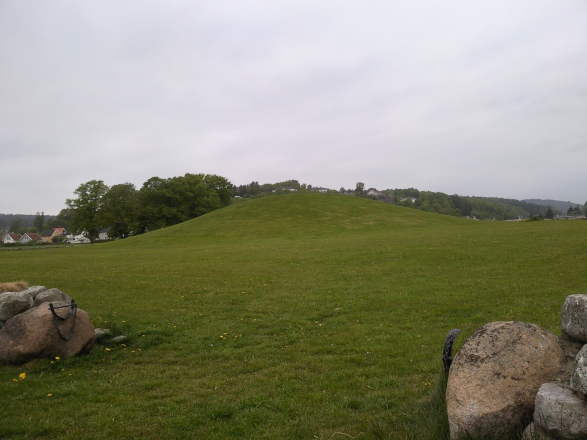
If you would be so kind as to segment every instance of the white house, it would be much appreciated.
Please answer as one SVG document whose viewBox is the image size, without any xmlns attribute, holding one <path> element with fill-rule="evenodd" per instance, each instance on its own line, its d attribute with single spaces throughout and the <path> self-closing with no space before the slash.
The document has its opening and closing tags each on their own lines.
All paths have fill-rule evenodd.
<svg viewBox="0 0 587 440">
<path fill-rule="evenodd" d="M 110 239 L 109 235 L 107 231 L 100 231 L 98 235 L 98 240 L 101 241 L 106 241 Z"/>
<path fill-rule="evenodd" d="M 84 232 L 81 233 L 76 235 L 72 234 L 70 234 L 66 235 L 66 243 L 75 244 L 81 244 L 90 243 L 90 241 L 86 236 Z"/>
<path fill-rule="evenodd" d="M 7 232 L 3 237 L 2 242 L 5 244 L 11 244 L 18 243 L 21 238 L 21 235 L 17 233 Z"/>
<path fill-rule="evenodd" d="M 27 232 L 22 235 L 19 241 L 19 242 L 24 244 L 38 241 L 42 240 L 39 234 L 30 232 Z"/>
</svg>

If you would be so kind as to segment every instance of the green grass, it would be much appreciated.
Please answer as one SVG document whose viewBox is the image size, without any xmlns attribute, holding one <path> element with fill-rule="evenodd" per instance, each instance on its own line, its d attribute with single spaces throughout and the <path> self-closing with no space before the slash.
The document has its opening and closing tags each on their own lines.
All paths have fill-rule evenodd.
<svg viewBox="0 0 587 440">
<path fill-rule="evenodd" d="M 535 322 L 557 333 L 559 308 L 567 294 L 587 290 L 587 222 L 476 222 L 403 208 L 348 196 L 312 194 L 290 194 L 242 202 L 170 228 L 108 244 L 0 253 L 0 280 L 26 279 L 31 283 L 57 287 L 72 295 L 91 316 L 96 326 L 111 327 L 132 337 L 126 347 L 97 346 L 89 356 L 57 361 L 40 360 L 21 367 L 0 366 L 0 391 L 3 400 L 0 438 L 119 439 L 437 439 L 442 432 L 441 409 L 429 399 L 439 378 L 441 345 L 448 329 L 462 328 L 461 340 L 489 320 L 518 320 Z M 28 372 L 27 380 L 12 382 L 19 372 Z"/>
</svg>

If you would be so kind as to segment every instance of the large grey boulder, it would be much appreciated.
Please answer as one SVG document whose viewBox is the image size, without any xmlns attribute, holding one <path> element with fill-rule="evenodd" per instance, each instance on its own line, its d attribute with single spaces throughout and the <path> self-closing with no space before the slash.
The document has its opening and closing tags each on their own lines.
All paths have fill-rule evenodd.
<svg viewBox="0 0 587 440">
<path fill-rule="evenodd" d="M 575 391 L 587 396 L 587 343 L 579 352 L 576 357 L 576 363 L 574 371 L 571 377 L 570 384 L 571 388 Z"/>
<path fill-rule="evenodd" d="M 563 370 L 565 357 L 556 336 L 533 324 L 509 321 L 511 322 L 493 322 L 485 325 L 468 338 L 455 357 L 450 369 L 446 394 L 446 399 L 451 439 L 455 440 L 473 437 L 506 438 L 523 429 L 531 421 L 536 393 L 541 385 L 552 380 Z"/>
<path fill-rule="evenodd" d="M 572 338 L 582 342 L 587 343 L 587 294 L 573 294 L 566 298 L 561 311 L 561 329 Z"/>
<path fill-rule="evenodd" d="M 59 356 L 65 358 L 89 351 L 93 346 L 95 338 L 94 329 L 88 315 L 84 310 L 78 309 L 75 316 L 68 316 L 68 308 L 58 309 L 57 313 L 62 317 L 67 319 L 63 320 L 56 319 L 49 309 L 48 304 L 44 303 L 15 316 L 7 321 L 0 331 L 0 363 L 20 364 L 36 358 Z M 64 303 L 59 303 L 55 305 L 64 305 Z"/>
<path fill-rule="evenodd" d="M 72 299 L 71 297 L 60 290 L 56 288 L 46 290 L 42 291 L 36 295 L 36 297 L 34 301 L 34 305 L 37 306 L 43 303 L 53 302 L 53 303 L 57 302 L 61 302 L 70 303 Z"/>
<path fill-rule="evenodd" d="M 34 299 L 36 298 L 38 294 L 48 289 L 44 286 L 32 286 L 22 291 L 25 293 L 29 294 Z"/>
<path fill-rule="evenodd" d="M 23 291 L 19 292 L 8 292 L 0 294 L 0 321 L 6 321 L 16 315 L 30 308 L 33 304 L 33 300 L 32 296 Z"/>
<path fill-rule="evenodd" d="M 545 383 L 540 388 L 536 396 L 534 416 L 534 425 L 557 439 L 572 440 L 587 439 L 587 401 L 569 389 L 558 383 Z"/>
</svg>

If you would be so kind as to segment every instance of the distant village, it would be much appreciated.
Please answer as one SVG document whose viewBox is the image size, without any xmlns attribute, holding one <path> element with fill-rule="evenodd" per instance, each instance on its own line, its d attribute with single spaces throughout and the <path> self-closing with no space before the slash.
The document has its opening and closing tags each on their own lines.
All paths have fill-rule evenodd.
<svg viewBox="0 0 587 440">
<path fill-rule="evenodd" d="M 85 244 L 90 243 L 90 240 L 84 232 L 77 234 L 68 233 L 68 231 L 63 227 L 55 227 L 43 234 L 28 232 L 23 233 L 7 232 L 2 235 L 1 243 L 5 245 L 9 245 L 24 244 L 28 245 L 35 244 Z M 110 239 L 108 232 L 105 230 L 99 233 L 97 241 L 106 241 Z"/>
</svg>

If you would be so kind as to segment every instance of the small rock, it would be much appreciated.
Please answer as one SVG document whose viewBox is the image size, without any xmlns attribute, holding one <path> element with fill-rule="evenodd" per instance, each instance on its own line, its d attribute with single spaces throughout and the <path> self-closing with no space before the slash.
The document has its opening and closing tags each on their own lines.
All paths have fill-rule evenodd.
<svg viewBox="0 0 587 440">
<path fill-rule="evenodd" d="M 587 401 L 576 394 L 571 390 L 560 384 L 554 383 L 545 383 L 540 388 L 536 396 L 534 416 L 534 424 L 548 434 L 558 439 L 572 440 L 575 439 L 587 439 Z"/>
<path fill-rule="evenodd" d="M 34 305 L 37 306 L 40 304 L 48 302 L 58 302 L 71 303 L 72 298 L 68 295 L 64 293 L 60 290 L 56 288 L 52 288 L 38 293 L 34 301 Z"/>
<path fill-rule="evenodd" d="M 567 297 L 563 305 L 561 313 L 561 329 L 573 339 L 583 342 L 587 342 L 587 294 L 574 294 Z"/>
<path fill-rule="evenodd" d="M 120 335 L 111 339 L 111 342 L 117 344 L 123 343 L 127 341 L 128 339 L 128 337 L 124 335 Z"/>
<path fill-rule="evenodd" d="M 587 343 L 579 352 L 576 357 L 576 364 L 575 369 L 571 377 L 570 384 L 573 390 L 587 396 Z"/>
<path fill-rule="evenodd" d="M 32 286 L 23 291 L 24 293 L 28 293 L 34 299 L 36 298 L 38 294 L 48 289 L 44 286 Z"/>
<path fill-rule="evenodd" d="M 97 342 L 107 336 L 111 335 L 111 329 L 95 328 L 95 337 Z"/>
<path fill-rule="evenodd" d="M 33 300 L 31 296 L 23 291 L 19 292 L 8 292 L 0 294 L 0 321 L 6 321 L 14 316 L 27 310 L 33 305 Z"/>
</svg>

